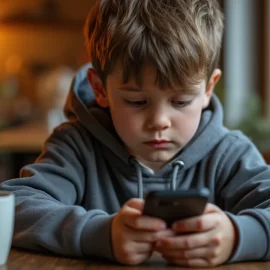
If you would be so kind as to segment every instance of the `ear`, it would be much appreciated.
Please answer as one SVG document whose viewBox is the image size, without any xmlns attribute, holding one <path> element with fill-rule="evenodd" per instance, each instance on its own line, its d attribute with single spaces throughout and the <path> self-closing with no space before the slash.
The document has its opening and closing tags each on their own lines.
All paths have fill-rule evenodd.
<svg viewBox="0 0 270 270">
<path fill-rule="evenodd" d="M 215 69 L 211 75 L 209 79 L 208 83 L 206 87 L 204 100 L 203 109 L 207 107 L 209 105 L 211 97 L 213 93 L 215 87 L 221 77 L 222 73 L 220 69 Z"/>
<path fill-rule="evenodd" d="M 94 69 L 90 68 L 89 68 L 87 72 L 87 76 L 88 80 L 92 87 L 94 91 L 94 92 L 98 105 L 104 108 L 107 108 L 109 105 L 105 89 L 102 82 L 97 73 Z"/>
</svg>

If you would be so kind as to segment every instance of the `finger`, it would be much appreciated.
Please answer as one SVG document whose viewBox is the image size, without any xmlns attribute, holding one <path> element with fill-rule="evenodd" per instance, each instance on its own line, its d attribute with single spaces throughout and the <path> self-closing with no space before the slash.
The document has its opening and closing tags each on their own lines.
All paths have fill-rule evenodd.
<svg viewBox="0 0 270 270">
<path fill-rule="evenodd" d="M 140 210 L 143 206 L 141 205 L 144 204 L 143 200 L 139 199 L 130 199 L 123 205 L 119 212 L 120 216 L 119 218 L 127 225 L 129 225 L 129 223 L 133 223 L 136 219 L 138 217 L 142 215 L 142 211 Z"/>
<path fill-rule="evenodd" d="M 144 200 L 136 198 L 135 198 L 128 200 L 125 204 L 124 206 L 128 206 L 128 207 L 136 209 L 141 213 L 142 213 L 144 206 Z"/>
<path fill-rule="evenodd" d="M 151 257 L 152 253 L 153 252 L 148 252 L 144 253 L 136 253 L 131 255 L 125 256 L 125 259 L 121 262 L 128 265 L 137 265 L 142 263 L 146 261 Z"/>
<path fill-rule="evenodd" d="M 219 239 L 214 230 L 213 230 L 205 232 L 186 235 L 179 235 L 175 237 L 168 237 L 160 239 L 157 241 L 156 246 L 159 250 L 163 250 L 168 249 L 168 250 L 183 249 L 191 249 L 198 248 L 206 246 L 214 245 L 214 246 L 218 245 L 220 240 Z"/>
<path fill-rule="evenodd" d="M 143 201 L 139 199 L 132 199 L 128 201 L 122 206 L 122 207 L 119 212 L 121 214 L 121 218 L 126 218 L 127 216 L 129 220 L 131 218 L 133 217 L 137 217 L 142 215 L 142 213 L 140 209 L 142 207 L 144 207 L 140 205 L 143 204 Z"/>
<path fill-rule="evenodd" d="M 166 250 L 166 249 L 162 252 L 161 252 L 163 256 L 166 256 L 175 259 L 185 260 L 186 259 L 192 259 L 199 258 L 210 259 L 212 260 L 216 258 L 221 254 L 221 250 L 216 247 L 212 246 L 206 246 L 204 247 L 192 249 L 186 249 L 170 250 Z"/>
<path fill-rule="evenodd" d="M 134 253 L 142 254 L 144 253 L 148 253 L 153 251 L 153 247 L 151 242 L 147 243 L 149 242 L 134 242 Z"/>
<path fill-rule="evenodd" d="M 169 229 L 164 229 L 166 230 L 161 230 L 157 232 L 156 231 L 157 239 L 161 239 L 163 238 L 176 236 L 176 234 L 173 230 Z"/>
<path fill-rule="evenodd" d="M 124 215 L 123 218 L 125 224 L 129 227 L 135 230 L 146 231 L 152 231 L 152 232 L 166 229 L 166 223 L 162 220 L 157 218 L 151 217 L 146 216 L 136 215 L 131 218 L 131 216 L 129 215 Z"/>
<path fill-rule="evenodd" d="M 154 242 L 163 237 L 170 237 L 174 235 L 174 233 L 173 231 L 168 229 L 166 230 L 155 232 L 140 231 L 131 229 L 130 230 L 128 233 L 131 235 L 132 233 L 132 240 L 138 242 L 147 242 L 152 244 Z"/>
<path fill-rule="evenodd" d="M 203 214 L 214 212 L 219 212 L 221 211 L 220 208 L 213 204 L 209 203 L 208 202 L 206 206 Z"/>
<path fill-rule="evenodd" d="M 214 266 L 214 264 L 211 264 L 211 266 L 207 260 L 203 258 L 190 259 L 186 259 L 180 260 L 182 259 L 176 259 L 164 256 L 163 257 L 163 258 L 172 264 L 183 266 L 192 267 L 205 267 Z"/>
<path fill-rule="evenodd" d="M 221 217 L 218 213 L 214 212 L 214 213 L 211 212 L 200 216 L 182 220 L 175 222 L 172 226 L 172 228 L 175 232 L 182 233 L 199 232 L 208 231 L 215 228 L 220 222 Z"/>
<path fill-rule="evenodd" d="M 123 206 L 120 210 L 118 214 L 116 215 L 119 220 L 121 220 L 122 223 L 128 227 L 131 227 L 134 222 L 135 222 L 137 218 L 141 216 L 141 213 L 137 209 L 130 207 L 127 205 L 123 205 Z"/>
</svg>

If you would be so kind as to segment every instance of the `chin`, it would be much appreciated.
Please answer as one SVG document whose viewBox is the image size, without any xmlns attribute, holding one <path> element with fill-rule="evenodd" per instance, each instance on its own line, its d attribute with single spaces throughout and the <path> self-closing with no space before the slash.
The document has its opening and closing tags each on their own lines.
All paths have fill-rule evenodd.
<svg viewBox="0 0 270 270">
<path fill-rule="evenodd" d="M 171 155 L 159 153 L 160 154 L 152 154 L 151 156 L 151 154 L 144 157 L 145 160 L 149 162 L 168 163 L 166 162 L 168 162 L 174 157 Z"/>
</svg>

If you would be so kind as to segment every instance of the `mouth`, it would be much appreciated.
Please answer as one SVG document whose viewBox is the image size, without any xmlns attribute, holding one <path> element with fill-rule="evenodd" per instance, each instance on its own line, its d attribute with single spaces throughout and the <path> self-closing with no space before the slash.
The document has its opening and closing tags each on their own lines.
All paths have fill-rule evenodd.
<svg viewBox="0 0 270 270">
<path fill-rule="evenodd" d="M 162 140 L 151 140 L 153 141 L 144 142 L 145 145 L 156 148 L 167 148 L 168 146 L 171 142 L 172 141 Z"/>
</svg>

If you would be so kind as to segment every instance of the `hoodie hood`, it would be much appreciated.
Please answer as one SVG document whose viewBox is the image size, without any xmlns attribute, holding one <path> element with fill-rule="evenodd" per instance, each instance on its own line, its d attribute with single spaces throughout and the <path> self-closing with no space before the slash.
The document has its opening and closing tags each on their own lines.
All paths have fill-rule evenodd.
<svg viewBox="0 0 270 270">
<path fill-rule="evenodd" d="M 126 150 L 121 140 L 116 133 L 113 125 L 111 119 L 109 110 L 101 108 L 96 102 L 94 93 L 92 88 L 88 81 L 87 76 L 87 70 L 93 66 L 91 64 L 87 64 L 80 69 L 76 75 L 72 82 L 71 87 L 64 109 L 65 116 L 70 120 L 75 119 L 79 120 L 82 125 L 99 141 L 111 150 L 112 152 L 126 163 L 128 163 L 129 159 L 129 155 Z"/>
<path fill-rule="evenodd" d="M 85 128 L 99 141 L 111 150 L 117 156 L 126 163 L 129 163 L 130 157 L 125 148 L 121 140 L 118 136 L 113 126 L 111 119 L 109 110 L 101 108 L 97 103 L 92 88 L 88 82 L 87 77 L 87 69 L 92 68 L 91 64 L 87 64 L 79 70 L 74 79 L 71 88 L 64 110 L 66 117 L 70 119 L 78 119 Z M 209 105 L 202 113 L 202 115 L 198 130 L 194 136 L 190 141 L 179 153 L 172 162 L 164 166 L 161 170 L 162 171 L 172 167 L 173 162 L 181 160 L 185 165 L 185 169 L 189 168 L 197 163 L 209 153 L 222 139 L 226 135 L 228 131 L 223 125 L 223 114 L 222 107 L 217 97 L 213 94 Z"/>
</svg>

